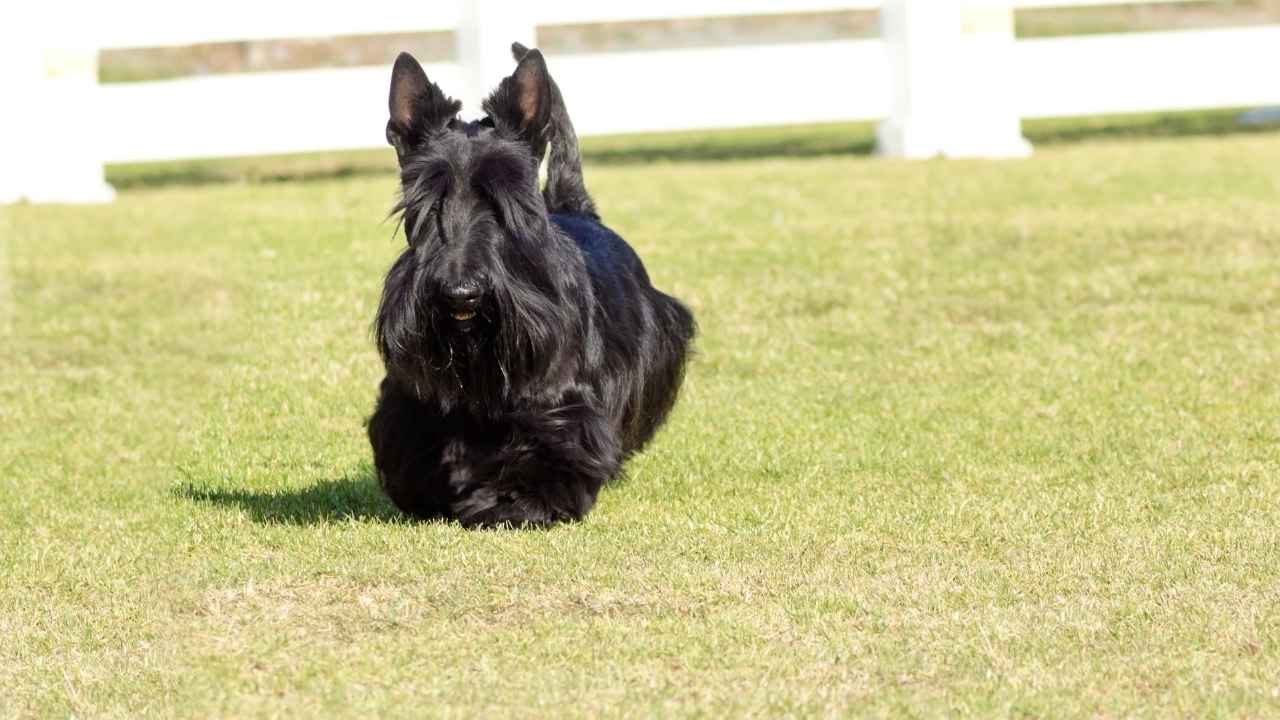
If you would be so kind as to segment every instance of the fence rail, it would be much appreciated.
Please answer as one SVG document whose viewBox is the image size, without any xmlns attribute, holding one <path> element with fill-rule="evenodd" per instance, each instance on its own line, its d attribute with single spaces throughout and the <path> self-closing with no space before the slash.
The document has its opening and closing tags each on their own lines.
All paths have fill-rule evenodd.
<svg viewBox="0 0 1280 720">
<path fill-rule="evenodd" d="M 1016 44 L 1013 81 L 1019 113 L 1024 117 L 1076 116 L 1111 113 L 1201 109 L 1280 104 L 1280 25 L 1259 27 L 1021 40 Z"/>
<path fill-rule="evenodd" d="M 57 5 L 0 29 L 0 71 L 23 113 L 5 113 L 0 149 L 11 161 L 0 169 L 0 200 L 97 201 L 112 195 L 102 180 L 102 163 L 381 147 L 388 67 L 368 67 L 253 73 L 98 86 L 95 53 L 102 48 L 167 46 L 221 41 L 450 30 L 458 37 L 458 61 L 427 65 L 428 74 L 475 113 L 482 92 L 511 70 L 506 47 L 514 39 L 536 44 L 538 27 L 564 24 L 879 9 L 882 35 L 877 39 L 562 55 L 548 59 L 583 135 L 881 118 L 880 150 L 901 156 L 961 155 L 1010 156 L 1030 151 L 1019 131 L 1019 118 L 1154 110 L 1280 104 L 1280 26 L 1016 40 L 1011 16 L 1014 8 L 1116 4 L 1127 0 L 653 0 L 642 3 L 612 3 L 595 0 L 546 0 L 533 6 L 500 0 L 366 0 L 355 5 L 278 3 L 238 0 L 201 4 L 125 0 L 80 6 L 71 28 Z"/>
</svg>

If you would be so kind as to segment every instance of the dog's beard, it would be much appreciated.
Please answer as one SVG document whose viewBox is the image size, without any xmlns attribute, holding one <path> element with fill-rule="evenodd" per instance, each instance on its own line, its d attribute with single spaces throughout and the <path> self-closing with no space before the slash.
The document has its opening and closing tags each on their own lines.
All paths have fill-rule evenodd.
<svg viewBox="0 0 1280 720">
<path fill-rule="evenodd" d="M 528 384 L 544 378 L 559 365 L 563 365 L 564 340 L 571 331 L 562 308 L 549 298 L 526 291 L 495 290 L 471 319 L 459 322 L 429 297 L 400 297 L 400 307 L 385 305 L 398 295 L 388 288 L 378 320 L 379 344 L 388 372 L 420 401 L 433 403 L 446 412 L 460 407 L 480 416 L 501 415 Z"/>
<path fill-rule="evenodd" d="M 498 408 L 510 392 L 510 385 L 505 367 L 506 360 L 497 341 L 498 327 L 492 309 L 486 307 L 477 312 L 474 318 L 464 321 L 456 320 L 448 314 L 440 312 L 434 313 L 434 348 L 432 354 L 436 364 L 429 369 L 434 375 L 432 382 L 442 403 L 449 405 L 465 405 L 474 412 L 484 412 L 487 408 Z"/>
<path fill-rule="evenodd" d="M 504 367 L 506 360 L 499 351 L 495 319 L 488 309 L 480 310 L 474 318 L 462 322 L 424 303 L 410 310 L 417 328 L 407 334 L 416 341 L 390 354 L 384 354 L 388 372 L 421 401 L 434 403 L 447 412 L 459 406 L 466 406 L 474 411 L 499 405 L 510 390 Z"/>
</svg>

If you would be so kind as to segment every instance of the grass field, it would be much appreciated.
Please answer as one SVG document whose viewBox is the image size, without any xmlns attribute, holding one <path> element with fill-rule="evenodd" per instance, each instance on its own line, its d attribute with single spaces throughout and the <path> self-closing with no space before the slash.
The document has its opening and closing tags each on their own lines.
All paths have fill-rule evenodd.
<svg viewBox="0 0 1280 720">
<path fill-rule="evenodd" d="M 594 164 L 588 178 L 610 223 L 640 249 L 657 284 L 688 300 L 701 321 L 700 349 L 673 420 L 584 523 L 543 532 L 481 531 L 403 521 L 375 489 L 363 427 L 381 370 L 369 334 L 381 276 L 400 244 L 385 217 L 395 181 L 375 172 L 297 182 L 132 186 L 110 207 L 0 207 L 0 716 L 707 716 L 743 715 L 1263 717 L 1280 712 L 1280 133 L 1220 138 L 1116 139 L 1047 146 L 1027 162 L 896 162 L 854 157 L 834 134 L 831 153 L 725 153 L 687 162 Z"/>
</svg>

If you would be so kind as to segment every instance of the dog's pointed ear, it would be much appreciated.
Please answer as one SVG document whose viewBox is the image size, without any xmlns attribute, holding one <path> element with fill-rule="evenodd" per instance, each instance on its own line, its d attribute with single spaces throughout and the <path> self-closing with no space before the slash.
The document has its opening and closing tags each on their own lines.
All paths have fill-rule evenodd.
<svg viewBox="0 0 1280 720">
<path fill-rule="evenodd" d="M 526 49 L 517 43 L 512 46 L 513 55 L 520 61 L 512 75 L 502 80 L 498 88 L 484 101 L 483 108 L 495 121 L 502 128 L 529 142 L 537 150 L 539 146 L 545 147 L 543 135 L 550 119 L 553 95 L 550 75 L 542 55 L 538 49 Z"/>
<path fill-rule="evenodd" d="M 389 98 L 389 119 L 386 130 L 388 142 L 396 148 L 398 155 L 404 156 L 411 147 L 422 141 L 428 132 L 441 128 L 461 110 L 461 103 L 446 96 L 440 88 L 430 81 L 419 63 L 409 53 L 401 52 L 397 58 L 393 67 Z"/>
</svg>

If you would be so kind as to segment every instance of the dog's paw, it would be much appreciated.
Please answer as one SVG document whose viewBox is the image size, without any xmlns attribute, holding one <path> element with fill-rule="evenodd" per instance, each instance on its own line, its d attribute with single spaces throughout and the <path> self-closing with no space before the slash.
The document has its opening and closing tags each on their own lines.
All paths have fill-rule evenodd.
<svg viewBox="0 0 1280 720">
<path fill-rule="evenodd" d="M 521 493 L 509 492 L 493 493 L 485 491 L 478 491 L 454 508 L 460 523 L 467 528 L 545 528 L 559 523 L 579 520 L 583 513 L 564 508 L 557 508 L 543 498 Z"/>
</svg>

